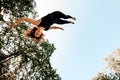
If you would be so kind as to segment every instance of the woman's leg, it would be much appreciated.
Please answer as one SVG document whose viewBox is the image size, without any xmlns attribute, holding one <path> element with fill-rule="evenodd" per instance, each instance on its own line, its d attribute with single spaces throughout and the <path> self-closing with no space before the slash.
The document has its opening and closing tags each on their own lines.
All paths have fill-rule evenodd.
<svg viewBox="0 0 120 80">
<path fill-rule="evenodd" d="M 54 23 L 61 24 L 67 24 L 71 23 L 73 24 L 75 23 L 71 21 L 61 20 L 63 19 L 59 19 Z"/>
<path fill-rule="evenodd" d="M 75 18 L 69 15 L 65 15 L 65 14 L 59 11 L 54 11 L 56 12 L 50 13 L 54 16 L 60 18 L 69 19 L 67 18 L 71 18 L 74 19 L 72 18 L 76 19 Z"/>
</svg>

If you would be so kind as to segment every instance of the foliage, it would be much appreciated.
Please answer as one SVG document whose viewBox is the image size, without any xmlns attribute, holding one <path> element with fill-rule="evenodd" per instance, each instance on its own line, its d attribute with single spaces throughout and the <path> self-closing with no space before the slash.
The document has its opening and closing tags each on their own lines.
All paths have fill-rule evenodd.
<svg viewBox="0 0 120 80">
<path fill-rule="evenodd" d="M 54 51 L 56 49 L 54 45 L 50 43 L 49 42 L 48 40 L 45 42 L 41 44 L 37 43 L 31 43 L 29 39 L 24 38 L 23 34 L 24 30 L 29 29 L 27 28 L 32 26 L 24 23 L 22 23 L 18 25 L 13 29 L 11 30 L 7 30 L 7 27 L 10 25 L 1 21 L 0 24 L 0 80 L 61 80 L 61 79 L 58 74 L 57 74 L 55 69 L 53 69 L 50 62 L 50 58 Z M 4 12 L 10 16 L 12 16 L 13 17 L 9 19 L 10 23 L 18 18 L 25 16 L 35 17 L 36 11 L 35 13 L 33 7 L 34 9 L 35 5 L 34 0 L 0 0 L 0 9 L 3 8 Z"/>
<path fill-rule="evenodd" d="M 120 76 L 112 73 L 104 74 L 106 73 L 98 73 L 97 76 L 96 76 L 91 80 L 120 80 Z"/>
<path fill-rule="evenodd" d="M 99 73 L 95 78 L 94 76 L 93 80 L 120 80 L 120 49 L 118 49 L 114 51 L 105 58 L 105 62 L 106 60 L 108 64 L 106 68 L 105 72 Z"/>
<path fill-rule="evenodd" d="M 113 53 L 112 53 L 105 58 L 105 61 L 109 62 L 108 63 L 108 64 L 107 68 L 113 70 L 114 70 L 115 73 L 119 75 L 120 75 L 120 49 L 116 49 L 118 50 L 113 51 Z"/>
<path fill-rule="evenodd" d="M 17 18 L 21 17 L 28 16 L 29 13 L 31 12 L 31 13 L 35 12 L 34 9 L 36 6 L 36 4 L 34 0 L 0 0 L 0 12 L 2 8 L 6 14 L 7 13 L 11 15 L 13 15 Z"/>
<path fill-rule="evenodd" d="M 61 80 L 61 79 L 57 73 L 56 75 L 56 70 L 55 70 L 51 67 L 50 58 L 55 49 L 56 49 L 53 44 L 51 44 L 47 41 L 41 44 L 36 43 L 32 43 L 27 39 L 24 38 L 22 34 L 23 30 L 19 27 L 15 27 L 17 28 L 12 30 L 13 31 L 9 31 L 5 28 L 2 28 L 2 31 L 0 31 L 0 64 L 1 73 L 1 78 L 5 80 L 6 79 L 15 80 L 19 78 L 21 78 L 25 80 L 29 79 L 30 80 L 34 79 L 35 80 Z M 23 24 L 22 24 L 18 26 L 22 26 L 27 27 L 27 25 Z M 4 66 L 6 67 L 3 67 Z"/>
</svg>

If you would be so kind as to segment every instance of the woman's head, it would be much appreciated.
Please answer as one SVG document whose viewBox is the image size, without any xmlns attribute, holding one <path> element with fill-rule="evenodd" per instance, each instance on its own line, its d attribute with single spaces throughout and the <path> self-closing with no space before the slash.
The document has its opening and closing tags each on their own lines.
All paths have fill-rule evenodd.
<svg viewBox="0 0 120 80">
<path fill-rule="evenodd" d="M 31 39 L 31 41 L 36 42 L 40 42 L 41 43 L 45 41 L 44 36 L 44 34 L 42 32 L 39 37 L 38 35 L 36 38 L 35 33 L 37 30 L 38 32 L 38 28 L 34 27 L 35 28 L 30 28 L 24 32 L 24 36 Z"/>
</svg>

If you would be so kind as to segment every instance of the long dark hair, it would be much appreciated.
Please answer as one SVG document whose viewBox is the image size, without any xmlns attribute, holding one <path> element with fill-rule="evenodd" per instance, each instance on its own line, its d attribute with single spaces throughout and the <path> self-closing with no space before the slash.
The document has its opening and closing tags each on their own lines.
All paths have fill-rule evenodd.
<svg viewBox="0 0 120 80">
<path fill-rule="evenodd" d="M 32 42 L 41 42 L 39 43 L 44 42 L 44 35 L 45 34 L 41 33 L 40 37 L 35 37 L 34 35 L 35 31 L 39 28 L 33 27 L 35 28 L 30 28 L 24 32 L 24 36 L 31 39 Z"/>
</svg>

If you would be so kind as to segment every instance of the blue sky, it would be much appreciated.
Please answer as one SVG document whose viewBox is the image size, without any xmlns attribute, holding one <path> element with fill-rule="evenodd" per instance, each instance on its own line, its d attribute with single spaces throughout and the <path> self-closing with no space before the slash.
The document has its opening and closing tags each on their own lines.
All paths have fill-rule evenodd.
<svg viewBox="0 0 120 80">
<path fill-rule="evenodd" d="M 64 31 L 56 30 L 52 30 L 47 32 L 43 32 L 46 34 L 46 38 L 52 43 L 54 43 L 55 47 L 57 48 L 51 58 L 51 62 L 53 67 L 57 69 L 57 73 L 62 77 L 62 80 L 89 80 L 100 71 L 101 71 L 105 68 L 106 64 L 103 59 L 105 57 L 110 53 L 117 48 L 120 48 L 120 21 L 120 0 L 36 0 L 37 2 L 37 9 L 39 13 L 39 18 L 53 11 L 54 11 L 58 10 L 76 17 L 77 21 L 76 19 L 74 26 L 73 24 L 59 25 L 65 29 Z"/>
</svg>

